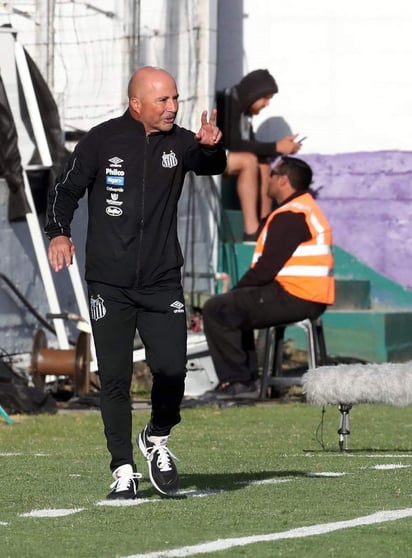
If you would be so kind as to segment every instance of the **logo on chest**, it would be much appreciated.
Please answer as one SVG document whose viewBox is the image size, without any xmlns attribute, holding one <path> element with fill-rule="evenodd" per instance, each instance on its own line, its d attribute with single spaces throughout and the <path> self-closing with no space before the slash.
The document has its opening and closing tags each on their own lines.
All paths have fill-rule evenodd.
<svg viewBox="0 0 412 558">
<path fill-rule="evenodd" d="M 169 153 L 167 153 L 163 152 L 162 159 L 162 167 L 167 168 L 172 168 L 177 166 L 178 162 L 176 154 L 175 154 L 171 149 Z"/>
</svg>

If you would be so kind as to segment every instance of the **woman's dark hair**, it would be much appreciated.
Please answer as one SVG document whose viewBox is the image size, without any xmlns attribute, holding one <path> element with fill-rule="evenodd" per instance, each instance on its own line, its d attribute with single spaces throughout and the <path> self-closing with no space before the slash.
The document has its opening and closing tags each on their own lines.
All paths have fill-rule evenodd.
<svg viewBox="0 0 412 558">
<path fill-rule="evenodd" d="M 303 160 L 293 157 L 283 156 L 280 165 L 276 168 L 279 175 L 287 175 L 292 187 L 297 191 L 308 191 L 312 182 L 313 173 L 311 167 Z"/>
</svg>

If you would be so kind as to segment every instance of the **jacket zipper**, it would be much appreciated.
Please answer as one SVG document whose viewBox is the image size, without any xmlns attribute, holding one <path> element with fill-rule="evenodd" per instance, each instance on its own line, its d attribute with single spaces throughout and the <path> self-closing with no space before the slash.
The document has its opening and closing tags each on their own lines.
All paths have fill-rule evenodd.
<svg viewBox="0 0 412 558">
<path fill-rule="evenodd" d="M 142 196 L 141 208 L 140 221 L 138 256 L 136 270 L 136 281 L 137 287 L 139 284 L 140 267 L 141 259 L 141 253 L 143 241 L 144 223 L 145 196 L 145 184 L 147 164 L 147 156 L 149 141 L 149 136 L 146 136 L 145 149 L 143 161 L 143 171 L 142 186 L 141 190 Z"/>
</svg>

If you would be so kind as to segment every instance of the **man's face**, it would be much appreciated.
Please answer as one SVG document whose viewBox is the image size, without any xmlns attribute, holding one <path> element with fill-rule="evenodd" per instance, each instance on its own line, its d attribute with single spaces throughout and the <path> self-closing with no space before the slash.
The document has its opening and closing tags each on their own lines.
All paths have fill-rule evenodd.
<svg viewBox="0 0 412 558">
<path fill-rule="evenodd" d="M 178 97 L 177 88 L 175 82 L 168 74 L 159 72 L 150 76 L 139 89 L 139 96 L 131 100 L 136 111 L 138 120 L 141 121 L 145 128 L 147 134 L 160 131 L 165 132 L 172 130 L 178 110 Z"/>
<path fill-rule="evenodd" d="M 270 95 L 263 97 L 256 100 L 249 108 L 248 113 L 251 115 L 255 115 L 259 114 L 262 109 L 268 106 L 273 96 L 274 95 Z"/>
</svg>

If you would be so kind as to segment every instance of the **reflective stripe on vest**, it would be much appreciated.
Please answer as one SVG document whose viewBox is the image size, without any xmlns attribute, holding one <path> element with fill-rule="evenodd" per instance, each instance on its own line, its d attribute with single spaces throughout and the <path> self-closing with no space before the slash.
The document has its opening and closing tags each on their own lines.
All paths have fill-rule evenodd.
<svg viewBox="0 0 412 558">
<path fill-rule="evenodd" d="M 263 252 L 269 225 L 273 218 L 283 212 L 303 213 L 312 238 L 298 246 L 290 258 L 285 263 L 283 267 L 274 278 L 282 285 L 287 292 L 302 299 L 328 304 L 333 304 L 335 296 L 335 285 L 333 275 L 332 237 L 330 225 L 313 198 L 310 193 L 306 193 L 275 210 L 269 217 L 262 232 L 257 241 L 251 267 L 255 265 Z"/>
</svg>

